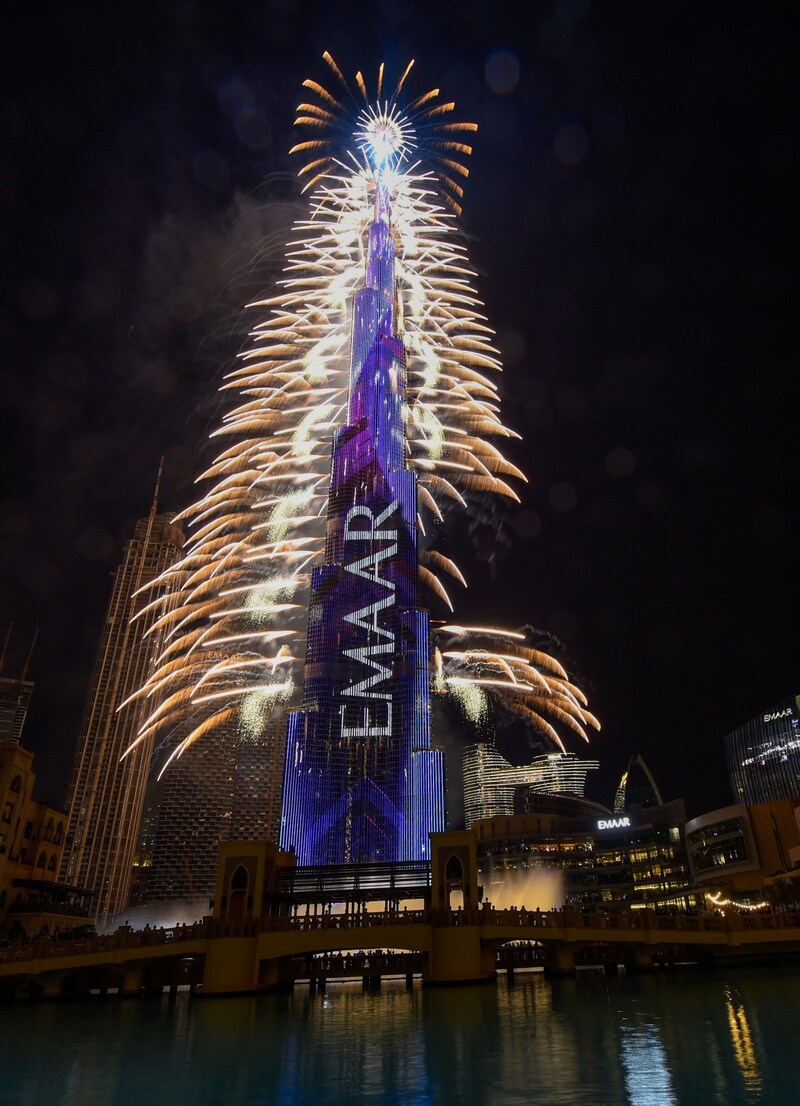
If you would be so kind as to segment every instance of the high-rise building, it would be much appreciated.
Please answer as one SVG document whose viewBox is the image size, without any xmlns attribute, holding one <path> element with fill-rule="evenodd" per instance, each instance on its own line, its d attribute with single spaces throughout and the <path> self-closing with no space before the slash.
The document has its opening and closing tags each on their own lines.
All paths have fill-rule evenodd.
<svg viewBox="0 0 800 1106">
<path fill-rule="evenodd" d="M 122 561 L 116 571 L 86 702 L 67 795 L 68 823 L 60 880 L 95 892 L 96 919 L 103 921 L 127 905 L 134 856 L 139 830 L 152 751 L 151 741 L 140 742 L 128 756 L 122 757 L 137 735 L 141 712 L 140 702 L 127 702 L 146 679 L 160 640 L 158 633 L 148 634 L 156 618 L 154 611 L 137 618 L 143 599 L 135 594 L 175 561 L 183 546 L 183 534 L 170 515 L 156 513 L 155 501 L 150 517 L 137 521 L 132 539 L 125 546 Z"/>
<path fill-rule="evenodd" d="M 540 755 L 527 765 L 514 766 L 502 756 L 493 743 L 479 743 L 464 748 L 463 764 L 465 823 L 468 828 L 477 820 L 512 814 L 519 808 L 517 797 L 519 789 L 542 795 L 564 795 L 583 799 L 587 773 L 599 767 L 599 761 L 579 759 L 575 754 L 560 752 Z"/>
<path fill-rule="evenodd" d="M 619 813 L 663 805 L 663 801 L 660 791 L 644 759 L 639 755 L 633 755 L 630 760 L 620 780 L 614 799 L 614 812 Z"/>
<path fill-rule="evenodd" d="M 726 758 L 735 802 L 750 806 L 800 795 L 800 696 L 789 696 L 726 736 L 724 740 Z"/>
<path fill-rule="evenodd" d="M 429 855 L 429 832 L 444 829 L 443 755 L 430 744 L 429 631 L 428 613 L 418 608 L 417 476 L 406 464 L 404 422 L 405 353 L 395 317 L 397 296 L 389 195 L 379 174 L 368 248 L 365 283 L 354 296 L 348 419 L 334 439 L 324 562 L 313 569 L 302 708 L 289 714 L 281 847 L 295 850 L 302 864 L 424 859 Z"/>
<path fill-rule="evenodd" d="M 195 744 L 167 770 L 159 783 L 152 780 L 141 848 L 141 861 L 146 867 L 139 897 L 143 902 L 185 901 L 206 902 L 214 893 L 221 841 L 235 839 L 266 839 L 277 842 L 280 822 L 280 801 L 284 762 L 286 714 L 278 709 L 258 734 L 249 734 L 232 724 L 217 732 L 213 742 Z"/>
</svg>

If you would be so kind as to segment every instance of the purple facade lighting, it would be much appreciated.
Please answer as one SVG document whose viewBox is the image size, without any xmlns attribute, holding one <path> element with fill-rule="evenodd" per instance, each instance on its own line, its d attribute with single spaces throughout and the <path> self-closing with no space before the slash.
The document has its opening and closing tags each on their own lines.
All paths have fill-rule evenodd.
<svg viewBox="0 0 800 1106">
<path fill-rule="evenodd" d="M 429 855 L 429 833 L 444 828 L 444 771 L 442 753 L 430 747 L 429 614 L 418 608 L 417 475 L 405 466 L 403 415 L 406 355 L 395 325 L 396 286 L 389 196 L 378 174 L 374 220 L 370 226 L 365 284 L 354 295 L 348 418 L 334 437 L 324 563 L 313 570 L 302 708 L 290 714 L 284 787 L 281 846 L 295 850 L 302 864 L 426 859 Z"/>
</svg>

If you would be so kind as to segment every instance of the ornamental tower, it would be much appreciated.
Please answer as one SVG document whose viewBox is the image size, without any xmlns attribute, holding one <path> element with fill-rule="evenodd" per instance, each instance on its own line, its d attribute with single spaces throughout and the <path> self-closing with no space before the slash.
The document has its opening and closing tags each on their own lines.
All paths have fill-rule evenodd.
<svg viewBox="0 0 800 1106">
<path fill-rule="evenodd" d="M 430 747 L 429 614 L 418 607 L 417 475 L 407 467 L 404 427 L 405 353 L 396 310 L 397 297 L 390 199 L 379 165 L 376 180 L 374 218 L 369 228 L 364 285 L 354 295 L 347 421 L 334 435 L 324 560 L 312 573 L 302 707 L 289 715 L 281 847 L 295 850 L 302 864 L 428 859 L 430 832 L 444 829 L 444 778 L 442 753 Z"/>
</svg>

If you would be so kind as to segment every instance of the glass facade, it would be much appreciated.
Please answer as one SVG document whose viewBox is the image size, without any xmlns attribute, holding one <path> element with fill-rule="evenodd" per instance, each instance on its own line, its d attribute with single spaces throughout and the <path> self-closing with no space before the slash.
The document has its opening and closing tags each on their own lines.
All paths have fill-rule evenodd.
<svg viewBox="0 0 800 1106">
<path fill-rule="evenodd" d="M 246 738 L 235 724 L 220 727 L 213 742 L 199 742 L 189 748 L 151 789 L 139 846 L 140 869 L 137 902 L 210 899 L 214 894 L 221 841 L 232 839 L 277 839 L 286 723 L 285 714 L 278 710 L 255 741 Z"/>
<path fill-rule="evenodd" d="M 403 420 L 405 352 L 395 319 L 397 299 L 389 194 L 378 177 L 374 219 L 369 229 L 365 284 L 354 296 L 348 418 L 334 438 L 324 563 L 313 569 L 302 708 L 289 714 L 280 844 L 296 853 L 302 865 L 427 859 L 429 832 L 444 829 L 444 770 L 442 753 L 430 745 L 429 630 L 428 612 L 418 609 L 417 476 L 405 466 L 406 448 Z"/>
<path fill-rule="evenodd" d="M 489 819 L 477 823 L 479 865 L 484 877 L 485 895 L 496 898 L 504 883 L 519 889 L 526 879 L 544 873 L 558 873 L 563 882 L 563 901 L 573 906 L 623 906 L 628 908 L 655 907 L 683 909 L 696 905 L 698 894 L 692 889 L 683 835 L 685 811 L 679 800 L 623 818 L 536 814 Z"/>
<path fill-rule="evenodd" d="M 800 696 L 790 696 L 725 737 L 725 752 L 735 801 L 752 805 L 800 795 Z"/>
<path fill-rule="evenodd" d="M 692 870 L 695 876 L 702 878 L 711 873 L 719 874 L 721 869 L 728 869 L 732 866 L 751 865 L 757 861 L 746 810 L 728 809 L 727 814 L 687 832 L 687 848 Z M 704 820 L 698 819 L 697 824 Z"/>
<path fill-rule="evenodd" d="M 686 825 L 687 850 L 694 877 L 698 884 L 722 888 L 740 898 L 763 902 L 766 887 L 770 880 L 783 874 L 795 872 L 800 864 L 800 798 L 794 797 L 749 806 L 740 804 L 709 812 L 694 819 Z"/>
</svg>

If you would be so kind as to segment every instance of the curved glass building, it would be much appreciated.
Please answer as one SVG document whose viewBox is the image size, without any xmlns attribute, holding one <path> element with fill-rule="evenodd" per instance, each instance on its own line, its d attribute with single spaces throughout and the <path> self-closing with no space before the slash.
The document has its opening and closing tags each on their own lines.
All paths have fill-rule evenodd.
<svg viewBox="0 0 800 1106">
<path fill-rule="evenodd" d="M 536 756 L 530 764 L 515 767 L 501 755 L 494 744 L 486 742 L 468 746 L 463 753 L 463 766 L 465 821 L 467 828 L 479 820 L 518 812 L 524 804 L 523 793 L 550 795 L 565 795 L 583 799 L 588 771 L 599 769 L 599 761 L 579 758 L 574 754 L 558 752 Z"/>
<path fill-rule="evenodd" d="M 735 802 L 752 805 L 800 795 L 800 696 L 790 696 L 727 735 L 724 740 L 726 757 Z"/>
</svg>

